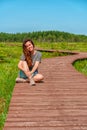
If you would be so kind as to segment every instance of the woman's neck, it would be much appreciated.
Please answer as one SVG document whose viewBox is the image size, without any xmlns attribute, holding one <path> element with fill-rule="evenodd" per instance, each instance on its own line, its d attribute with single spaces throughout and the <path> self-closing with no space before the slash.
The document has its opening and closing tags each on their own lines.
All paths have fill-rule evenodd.
<svg viewBox="0 0 87 130">
<path fill-rule="evenodd" d="M 36 50 L 33 50 L 31 53 L 31 55 L 34 55 L 36 52 Z"/>
</svg>

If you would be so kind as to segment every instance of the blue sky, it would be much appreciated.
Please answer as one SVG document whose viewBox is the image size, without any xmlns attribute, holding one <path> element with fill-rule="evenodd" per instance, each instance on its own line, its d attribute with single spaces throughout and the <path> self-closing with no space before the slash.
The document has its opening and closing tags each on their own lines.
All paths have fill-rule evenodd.
<svg viewBox="0 0 87 130">
<path fill-rule="evenodd" d="M 0 0 L 0 32 L 15 33 L 29 32 L 36 31 L 43 31 L 54 30 L 67 32 L 77 34 L 82 34 L 87 35 L 87 0 Z"/>
</svg>

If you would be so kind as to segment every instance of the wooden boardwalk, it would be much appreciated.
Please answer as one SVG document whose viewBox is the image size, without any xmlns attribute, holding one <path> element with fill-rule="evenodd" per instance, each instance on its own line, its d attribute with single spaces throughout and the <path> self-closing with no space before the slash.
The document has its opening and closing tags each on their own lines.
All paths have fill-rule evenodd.
<svg viewBox="0 0 87 130">
<path fill-rule="evenodd" d="M 16 83 L 14 89 L 13 94 L 8 113 L 6 122 L 3 130 L 87 130 L 87 77 L 77 71 L 72 65 L 73 62 L 77 59 L 87 58 L 87 53 L 80 53 L 76 55 L 74 55 L 64 56 L 60 57 L 45 59 L 42 60 L 42 64 L 40 66 L 40 72 L 44 75 L 45 79 L 44 78 L 44 83 L 37 83 L 36 86 L 31 87 L 28 83 Z"/>
</svg>

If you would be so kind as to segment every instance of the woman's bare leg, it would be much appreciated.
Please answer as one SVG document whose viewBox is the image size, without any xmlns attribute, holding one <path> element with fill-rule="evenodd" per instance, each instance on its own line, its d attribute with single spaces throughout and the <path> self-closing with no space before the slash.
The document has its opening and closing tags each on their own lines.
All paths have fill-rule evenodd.
<svg viewBox="0 0 87 130">
<path fill-rule="evenodd" d="M 42 74 L 37 74 L 33 77 L 34 81 L 38 82 L 43 80 L 44 78 Z"/>
</svg>

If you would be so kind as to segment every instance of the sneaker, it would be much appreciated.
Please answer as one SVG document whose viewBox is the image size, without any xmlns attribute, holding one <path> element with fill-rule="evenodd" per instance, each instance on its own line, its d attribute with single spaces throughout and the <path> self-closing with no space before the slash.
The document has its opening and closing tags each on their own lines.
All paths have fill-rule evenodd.
<svg viewBox="0 0 87 130">
<path fill-rule="evenodd" d="M 24 79 L 19 77 L 16 78 L 16 83 L 24 83 L 29 82 L 28 79 Z"/>
<path fill-rule="evenodd" d="M 34 80 L 32 79 L 34 78 L 30 78 L 30 84 L 31 86 L 35 86 L 36 85 Z"/>
</svg>

